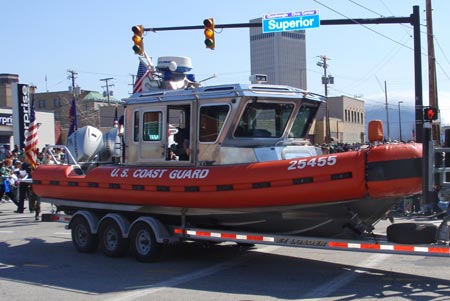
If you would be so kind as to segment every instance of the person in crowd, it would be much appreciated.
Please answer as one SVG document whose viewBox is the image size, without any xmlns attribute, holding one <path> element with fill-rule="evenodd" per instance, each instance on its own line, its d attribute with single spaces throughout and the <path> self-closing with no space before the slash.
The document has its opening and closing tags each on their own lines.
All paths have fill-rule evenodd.
<svg viewBox="0 0 450 301">
<path fill-rule="evenodd" d="M 12 169 L 12 160 L 8 158 L 4 160 L 3 159 L 2 165 L 0 168 L 0 173 L 2 177 L 2 182 L 0 185 L 0 200 L 5 195 L 6 195 L 10 198 L 12 202 L 16 204 L 17 208 L 16 213 L 23 213 L 23 212 L 25 208 L 19 206 L 19 202 L 16 199 L 16 197 L 12 188 L 10 184 L 10 178 L 11 178 L 13 174 Z"/>
<path fill-rule="evenodd" d="M 28 204 L 30 212 L 35 212 L 35 220 L 39 220 L 40 208 L 40 204 L 39 199 L 33 192 L 31 188 L 32 184 L 31 183 L 31 173 L 32 173 L 28 158 L 25 158 L 25 160 L 22 164 L 19 174 L 19 183 L 18 187 L 19 195 L 18 201 L 20 206 L 23 207 L 26 199 L 28 199 Z"/>
<path fill-rule="evenodd" d="M 13 152 L 20 153 L 20 149 L 18 144 L 15 144 L 14 147 Z"/>
<path fill-rule="evenodd" d="M 0 160 L 5 160 L 3 159 L 10 158 L 12 155 L 12 153 L 10 149 L 10 145 L 8 144 L 6 144 L 2 147 L 4 148 L 0 150 Z"/>
</svg>

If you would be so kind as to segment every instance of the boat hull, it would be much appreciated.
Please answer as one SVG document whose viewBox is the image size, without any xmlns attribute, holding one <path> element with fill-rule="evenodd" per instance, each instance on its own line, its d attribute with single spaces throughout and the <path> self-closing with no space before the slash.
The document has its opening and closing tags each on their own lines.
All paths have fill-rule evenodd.
<svg viewBox="0 0 450 301">
<path fill-rule="evenodd" d="M 180 223 L 180 216 L 184 215 L 189 222 L 197 226 L 236 228 L 241 230 L 309 234 L 320 236 L 334 236 L 344 234 L 346 228 L 358 228 L 356 232 L 377 221 L 396 202 L 403 197 L 419 193 L 422 187 L 421 168 L 421 144 L 393 144 L 379 146 L 357 151 L 306 158 L 225 166 L 185 167 L 160 167 L 113 165 L 102 165 L 94 168 L 86 174 L 81 174 L 75 167 L 68 165 L 42 165 L 33 172 L 33 190 L 42 200 L 52 202 L 65 209 L 92 208 L 101 211 L 116 211 L 134 214 L 143 213 L 156 215 L 166 222 Z"/>
</svg>

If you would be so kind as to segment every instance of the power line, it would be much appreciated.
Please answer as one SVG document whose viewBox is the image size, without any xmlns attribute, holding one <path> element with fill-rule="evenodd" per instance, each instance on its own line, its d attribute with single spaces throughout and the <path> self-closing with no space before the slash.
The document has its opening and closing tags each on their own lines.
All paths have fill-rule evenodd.
<svg viewBox="0 0 450 301">
<path fill-rule="evenodd" d="M 351 21 L 380 36 L 404 47 L 413 51 L 414 51 L 414 48 L 395 40 L 375 30 L 364 24 L 362 24 L 356 20 L 347 16 L 332 8 L 324 4 L 317 0 L 312 0 L 315 2 L 338 14 Z"/>
<path fill-rule="evenodd" d="M 357 3 L 358 2 L 351 0 L 347 0 L 354 4 L 359 6 L 377 15 L 383 18 L 387 17 L 386 16 L 380 13 L 376 12 L 373 10 L 361 4 Z M 406 25 L 401 23 L 402 24 L 399 24 L 410 37 L 411 38 L 413 38 L 412 34 L 408 33 L 407 30 L 407 29 L 411 29 Z M 392 13 L 387 6 L 383 3 L 383 4 L 390 14 L 392 15 Z"/>
<path fill-rule="evenodd" d="M 356 5 L 369 11 L 379 16 L 380 17 L 384 17 L 383 15 L 377 12 L 373 11 L 373 10 L 366 7 L 352 0 L 347 0 L 350 2 Z"/>
</svg>

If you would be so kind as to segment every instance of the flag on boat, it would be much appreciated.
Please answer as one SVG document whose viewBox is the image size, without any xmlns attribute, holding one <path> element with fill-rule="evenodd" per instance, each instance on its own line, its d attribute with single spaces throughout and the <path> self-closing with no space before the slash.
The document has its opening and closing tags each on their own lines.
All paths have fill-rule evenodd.
<svg viewBox="0 0 450 301">
<path fill-rule="evenodd" d="M 78 129 L 77 119 L 76 102 L 75 98 L 74 96 L 71 103 L 71 107 L 69 113 L 69 118 L 71 121 L 71 125 L 69 130 L 68 137 Z"/>
<path fill-rule="evenodd" d="M 116 105 L 115 110 L 114 120 L 113 127 L 117 128 L 119 126 L 118 113 L 118 109 Z"/>
<path fill-rule="evenodd" d="M 136 80 L 134 84 L 133 93 L 143 92 L 142 91 L 143 87 L 143 83 L 146 77 L 149 75 L 150 71 L 146 65 L 141 61 L 139 63 Z"/>
<path fill-rule="evenodd" d="M 33 92 L 30 107 L 30 120 L 28 129 L 25 140 L 25 155 L 30 165 L 31 169 L 35 169 L 37 166 L 37 153 L 38 135 L 37 130 L 38 128 L 36 120 L 35 111 L 35 95 Z"/>
</svg>

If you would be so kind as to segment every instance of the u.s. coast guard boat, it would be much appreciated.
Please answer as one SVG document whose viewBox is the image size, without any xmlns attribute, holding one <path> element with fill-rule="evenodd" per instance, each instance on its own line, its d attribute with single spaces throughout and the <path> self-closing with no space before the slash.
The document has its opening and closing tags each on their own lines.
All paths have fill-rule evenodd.
<svg viewBox="0 0 450 301">
<path fill-rule="evenodd" d="M 327 99 L 296 88 L 261 83 L 202 86 L 186 73 L 191 69 L 190 59 L 182 57 L 162 57 L 144 82 L 144 91 L 134 94 L 125 101 L 124 123 L 104 134 L 92 127 L 84 127 L 68 138 L 68 146 L 48 147 L 49 164 L 42 164 L 33 172 L 33 191 L 44 201 L 53 203 L 66 212 L 88 207 L 99 215 L 114 211 L 130 217 L 147 214 L 167 223 L 184 223 L 195 226 L 332 237 L 345 237 L 371 231 L 374 224 L 400 199 L 420 192 L 422 187 L 421 168 L 422 144 L 410 143 L 382 144 L 383 135 L 379 122 L 369 125 L 369 146 L 360 150 L 341 153 L 323 154 L 306 139 L 319 106 Z M 64 156 L 55 156 L 55 148 L 63 149 Z"/>
</svg>

